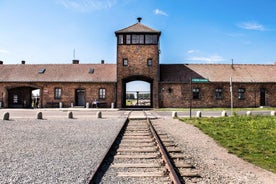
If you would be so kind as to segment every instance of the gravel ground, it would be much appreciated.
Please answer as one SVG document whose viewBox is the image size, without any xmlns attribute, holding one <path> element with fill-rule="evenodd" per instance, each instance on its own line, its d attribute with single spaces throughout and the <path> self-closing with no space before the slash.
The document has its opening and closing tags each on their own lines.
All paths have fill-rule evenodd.
<svg viewBox="0 0 276 184">
<path fill-rule="evenodd" d="M 248 184 L 272 184 L 276 183 L 276 174 L 274 174 L 244 161 L 236 156 L 228 153 L 227 150 L 221 147 L 212 139 L 198 129 L 191 125 L 183 123 L 177 120 L 169 119 L 159 119 L 157 120 L 151 121 L 163 131 L 171 135 L 183 150 L 183 152 L 187 154 L 187 157 L 190 157 L 195 165 L 197 170 L 199 170 L 202 176 L 201 181 L 197 182 L 203 184 Z"/>
<path fill-rule="evenodd" d="M 104 156 L 107 150 L 124 123 L 125 119 L 121 118 L 115 119 L 74 119 L 70 120 L 66 119 L 50 120 L 30 120 L 24 119 L 8 121 L 4 121 L 0 120 L 0 183 L 84 183 L 91 172 L 95 170 L 97 166 Z"/>
</svg>

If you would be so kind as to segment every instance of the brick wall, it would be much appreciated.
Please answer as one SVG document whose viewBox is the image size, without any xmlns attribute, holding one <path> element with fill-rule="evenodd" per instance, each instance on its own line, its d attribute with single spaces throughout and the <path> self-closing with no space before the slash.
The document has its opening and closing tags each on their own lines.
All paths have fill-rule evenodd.
<svg viewBox="0 0 276 184">
<path fill-rule="evenodd" d="M 262 88 L 266 89 L 265 98 L 266 106 L 276 106 L 276 84 L 261 84 L 239 83 L 233 83 L 233 101 L 234 107 L 258 107 L 261 105 L 260 98 L 260 89 Z M 192 88 L 200 88 L 200 99 L 192 99 L 192 107 L 231 107 L 231 102 L 230 87 L 229 83 L 193 83 Z M 190 99 L 191 95 L 190 84 L 178 84 L 160 83 L 159 93 L 160 95 L 160 107 L 183 107 L 188 108 L 190 105 Z M 245 88 L 245 99 L 238 99 L 238 88 Z M 216 88 L 222 88 L 222 99 L 217 99 L 215 93 Z"/>
<path fill-rule="evenodd" d="M 129 77 L 136 76 L 135 80 L 143 79 L 147 78 L 151 80 L 152 82 L 153 107 L 158 108 L 158 82 L 159 60 L 159 50 L 158 45 L 118 45 L 117 48 L 117 95 L 118 93 L 117 100 L 117 106 L 122 108 L 123 104 L 123 95 L 124 91 L 123 86 L 123 80 Z M 123 61 L 124 57 L 128 59 L 128 66 L 123 66 Z M 147 62 L 149 58 L 152 59 L 152 66 L 147 66 Z"/>
<path fill-rule="evenodd" d="M 91 104 L 96 98 L 99 102 L 106 103 L 107 107 L 111 107 L 111 103 L 116 102 L 116 83 L 50 83 L 46 82 L 44 83 L 0 83 L 0 101 L 2 101 L 4 107 L 8 107 L 8 90 L 20 87 L 30 87 L 34 89 L 41 89 L 40 104 L 41 107 L 49 107 L 51 103 L 57 103 L 62 102 L 64 107 L 71 107 L 71 103 L 76 104 L 76 89 L 84 89 L 85 91 L 84 97 L 85 103 L 88 102 Z M 54 99 L 54 88 L 61 88 L 62 94 L 60 99 Z M 99 89 L 103 87 L 106 91 L 106 99 L 99 99 Z"/>
</svg>

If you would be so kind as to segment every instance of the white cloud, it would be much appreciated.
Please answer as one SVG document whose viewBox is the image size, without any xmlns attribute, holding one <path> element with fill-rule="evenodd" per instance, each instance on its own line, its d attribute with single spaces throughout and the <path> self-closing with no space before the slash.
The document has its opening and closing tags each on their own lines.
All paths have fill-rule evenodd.
<svg viewBox="0 0 276 184">
<path fill-rule="evenodd" d="M 264 25 L 260 24 L 256 22 L 241 22 L 243 23 L 239 23 L 238 26 L 239 27 L 243 29 L 250 30 L 260 31 L 264 31 L 265 29 Z"/>
<path fill-rule="evenodd" d="M 226 60 L 222 57 L 218 55 L 214 55 L 210 56 L 206 56 L 208 57 L 204 56 L 199 56 L 189 57 L 188 60 L 193 61 L 198 61 L 200 62 L 211 63 L 209 64 L 213 63 L 217 63 L 225 61 Z"/>
<path fill-rule="evenodd" d="M 117 0 L 57 0 L 57 2 L 66 8 L 71 9 L 72 9 L 83 12 L 87 12 L 95 10 L 107 9 L 112 7 L 113 6 L 117 3 Z"/>
<path fill-rule="evenodd" d="M 158 15 L 167 16 L 169 15 L 165 12 L 159 9 L 155 9 L 154 11 L 155 15 Z"/>
<path fill-rule="evenodd" d="M 188 54 L 192 54 L 198 51 L 192 49 L 187 51 Z"/>
</svg>

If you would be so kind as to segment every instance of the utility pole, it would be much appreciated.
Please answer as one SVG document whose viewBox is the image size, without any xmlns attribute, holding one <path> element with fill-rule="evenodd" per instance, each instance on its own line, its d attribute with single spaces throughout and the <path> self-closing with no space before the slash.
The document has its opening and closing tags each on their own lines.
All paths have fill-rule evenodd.
<svg viewBox="0 0 276 184">
<path fill-rule="evenodd" d="M 232 81 L 232 77 L 230 77 L 230 88 L 231 102 L 231 116 L 233 116 L 233 90 Z"/>
<path fill-rule="evenodd" d="M 192 95 L 193 97 L 192 92 L 192 77 L 190 77 L 190 116 L 189 114 L 191 120 L 192 114 Z"/>
</svg>

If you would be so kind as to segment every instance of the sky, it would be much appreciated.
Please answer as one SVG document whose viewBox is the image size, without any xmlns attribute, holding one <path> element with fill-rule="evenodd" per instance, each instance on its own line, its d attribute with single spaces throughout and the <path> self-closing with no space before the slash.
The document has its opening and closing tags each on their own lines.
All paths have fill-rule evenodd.
<svg viewBox="0 0 276 184">
<path fill-rule="evenodd" d="M 0 0 L 0 60 L 7 64 L 19 64 L 23 59 L 28 64 L 72 63 L 72 59 L 79 59 L 81 63 L 100 63 L 101 59 L 108 63 L 116 63 L 116 38 L 114 32 L 137 23 L 137 17 L 143 17 L 141 23 L 162 32 L 160 42 L 160 63 L 207 63 L 218 64 L 222 63 L 231 64 L 232 60 L 237 64 L 273 64 L 276 60 L 276 20 L 275 15 L 276 1 L 272 0 L 48 0 L 44 1 L 32 0 Z"/>
</svg>

